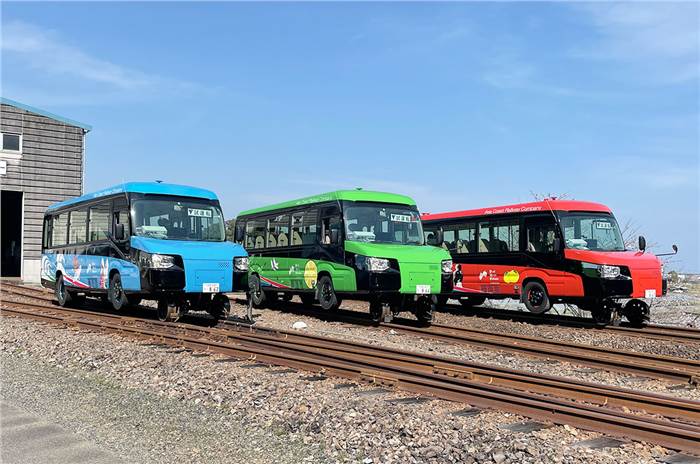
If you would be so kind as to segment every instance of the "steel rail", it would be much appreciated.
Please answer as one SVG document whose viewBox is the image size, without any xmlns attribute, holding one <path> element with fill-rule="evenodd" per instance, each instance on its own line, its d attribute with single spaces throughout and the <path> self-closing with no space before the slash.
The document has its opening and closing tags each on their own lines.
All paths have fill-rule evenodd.
<svg viewBox="0 0 700 464">
<path fill-rule="evenodd" d="M 446 305 L 447 311 L 437 310 L 441 312 L 448 312 L 455 315 L 485 319 L 491 318 L 521 322 L 529 322 L 535 325 L 550 325 L 606 332 L 615 332 L 628 336 L 688 343 L 700 343 L 700 328 L 649 324 L 642 327 L 635 327 L 623 322 L 620 326 L 611 325 L 601 326 L 594 323 L 591 319 L 582 317 L 550 314 L 540 315 L 527 312 L 485 307 L 466 308 L 456 305 Z"/>
<path fill-rule="evenodd" d="M 9 307 L 3 303 L 2 312 L 53 322 L 125 335 L 157 340 L 168 344 L 212 351 L 243 359 L 256 359 L 272 364 L 325 372 L 349 378 L 374 381 L 417 393 L 429 393 L 444 399 L 466 402 L 481 407 L 492 407 L 535 418 L 578 427 L 660 444 L 669 448 L 700 454 L 700 428 L 694 425 L 629 414 L 551 397 L 534 397 L 530 394 L 493 385 L 471 383 L 467 380 L 423 371 L 408 365 L 378 365 L 368 362 L 368 356 L 347 356 L 343 358 L 338 354 L 331 358 L 327 353 L 311 353 L 304 355 L 252 345 L 250 341 L 240 340 L 236 343 L 218 341 L 212 338 L 205 339 L 200 334 L 207 331 L 198 327 L 188 334 L 188 329 L 178 325 L 167 327 L 136 327 L 116 322 L 112 315 L 101 321 L 102 315 L 81 313 L 77 315 L 42 306 L 31 311 Z M 253 339 L 252 344 L 259 344 L 261 340 Z M 214 338 L 222 334 L 211 334 Z M 148 324 L 154 321 L 144 321 Z"/>
</svg>

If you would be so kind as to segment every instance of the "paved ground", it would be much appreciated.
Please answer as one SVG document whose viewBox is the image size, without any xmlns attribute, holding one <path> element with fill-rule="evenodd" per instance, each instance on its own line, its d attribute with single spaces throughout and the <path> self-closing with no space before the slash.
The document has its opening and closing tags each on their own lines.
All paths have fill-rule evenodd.
<svg viewBox="0 0 700 464">
<path fill-rule="evenodd" d="M 32 414 L 21 408 L 0 400 L 0 461 L 4 464 L 41 464 L 46 463 L 59 464 L 66 463 L 117 464 L 123 462 L 115 456 L 101 449 L 96 445 L 69 431 L 36 415 Z"/>
</svg>

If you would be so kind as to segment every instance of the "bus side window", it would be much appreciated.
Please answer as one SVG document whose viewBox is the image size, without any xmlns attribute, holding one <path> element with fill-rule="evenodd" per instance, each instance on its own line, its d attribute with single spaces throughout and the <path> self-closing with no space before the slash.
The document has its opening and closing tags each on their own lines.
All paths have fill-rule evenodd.
<svg viewBox="0 0 700 464">
<path fill-rule="evenodd" d="M 460 225 L 457 234 L 457 242 L 456 249 L 457 253 L 465 254 L 472 253 L 476 252 L 475 230 L 476 228 L 474 223 Z"/>
<path fill-rule="evenodd" d="M 78 209 L 70 212 L 69 227 L 69 245 L 86 243 L 87 229 L 87 209 Z"/>
<path fill-rule="evenodd" d="M 51 243 L 53 247 L 66 245 L 67 240 L 68 224 L 68 213 L 64 213 L 53 216 L 52 230 Z"/>
<path fill-rule="evenodd" d="M 267 228 L 267 218 L 251 218 L 247 220 L 246 229 L 246 248 L 251 249 L 258 249 L 265 248 L 265 240 Z"/>
<path fill-rule="evenodd" d="M 314 209 L 298 212 L 292 214 L 291 241 L 292 246 L 306 245 L 315 243 L 317 236 L 317 223 L 318 211 Z"/>
<path fill-rule="evenodd" d="M 285 247 L 289 245 L 289 223 L 290 217 L 287 213 L 270 218 L 267 239 L 267 247 Z"/>
<path fill-rule="evenodd" d="M 52 216 L 45 216 L 43 224 L 43 238 L 42 242 L 44 250 L 51 247 L 50 238 L 51 238 L 51 234 Z"/>
<path fill-rule="evenodd" d="M 456 230 L 444 230 L 443 235 L 443 244 L 442 242 L 441 247 L 449 251 L 456 251 Z"/>
<path fill-rule="evenodd" d="M 110 213 L 109 215 L 110 205 L 107 203 L 103 203 L 91 207 L 89 211 L 88 228 L 88 241 L 91 242 L 105 240 L 110 229 L 109 226 L 109 221 Z"/>
</svg>

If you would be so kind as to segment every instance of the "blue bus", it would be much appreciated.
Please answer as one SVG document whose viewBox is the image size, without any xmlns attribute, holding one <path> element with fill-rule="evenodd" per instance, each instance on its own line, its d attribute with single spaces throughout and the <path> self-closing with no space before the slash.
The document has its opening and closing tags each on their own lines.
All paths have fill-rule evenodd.
<svg viewBox="0 0 700 464">
<path fill-rule="evenodd" d="M 159 182 L 126 183 L 51 205 L 45 213 L 43 228 L 41 279 L 43 286 L 54 289 L 56 299 L 61 306 L 81 303 L 86 296 L 99 296 L 117 311 L 127 305 L 137 305 L 144 299 L 157 301 L 158 317 L 162 321 L 176 320 L 190 310 L 205 310 L 216 318 L 226 317 L 231 306 L 225 292 L 247 290 L 248 255 L 241 245 L 226 241 L 224 219 L 217 196 L 209 190 Z"/>
</svg>

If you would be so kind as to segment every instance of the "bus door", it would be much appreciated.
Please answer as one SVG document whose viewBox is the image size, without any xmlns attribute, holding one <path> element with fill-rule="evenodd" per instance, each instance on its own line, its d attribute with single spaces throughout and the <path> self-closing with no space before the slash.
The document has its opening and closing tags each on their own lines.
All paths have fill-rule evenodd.
<svg viewBox="0 0 700 464">
<path fill-rule="evenodd" d="M 340 208 L 338 205 L 332 205 L 321 208 L 320 220 L 321 224 L 320 231 L 320 247 L 321 251 L 319 259 L 338 263 L 344 263 L 344 256 L 342 242 L 343 238 L 342 229 L 342 222 Z"/>
<path fill-rule="evenodd" d="M 558 228 L 553 215 L 541 215 L 537 216 L 525 217 L 524 222 L 524 248 L 527 259 L 526 267 L 541 269 L 548 277 L 548 281 L 544 281 L 550 293 L 563 286 L 563 277 L 560 271 L 563 263 L 561 252 L 561 238 L 559 237 Z"/>
<path fill-rule="evenodd" d="M 122 259 L 128 254 L 129 250 L 130 227 L 128 202 L 126 197 L 118 197 L 113 200 L 112 217 L 112 236 L 114 240 L 112 245 L 117 247 L 117 250 L 113 249 L 111 255 L 114 257 Z M 123 237 L 118 237 L 118 230 L 123 229 Z"/>
</svg>

